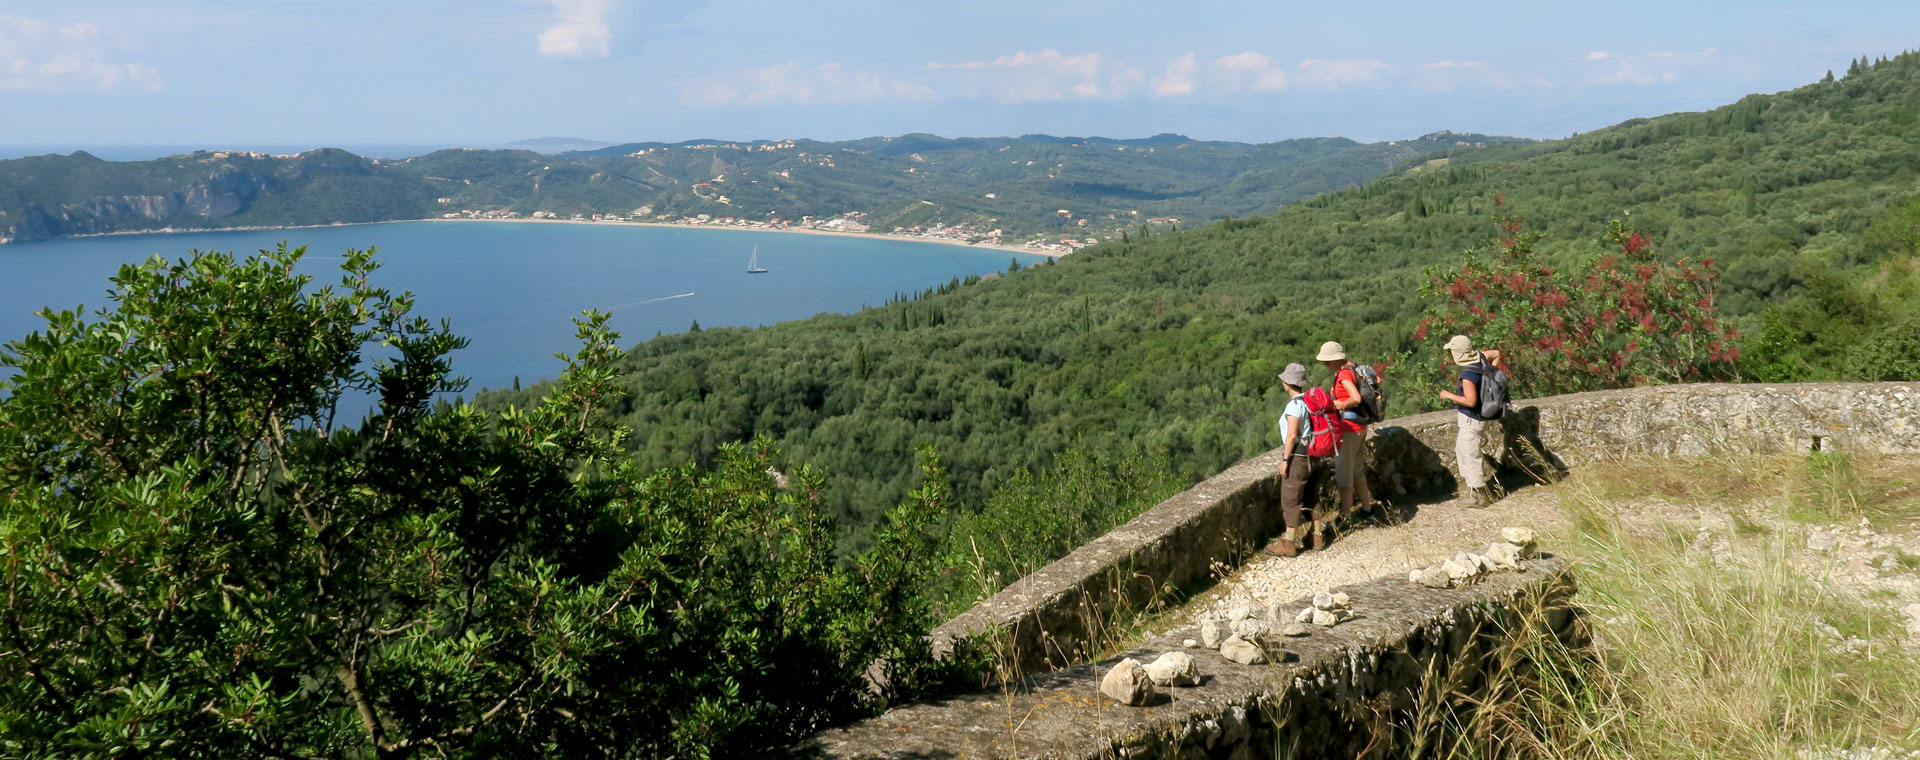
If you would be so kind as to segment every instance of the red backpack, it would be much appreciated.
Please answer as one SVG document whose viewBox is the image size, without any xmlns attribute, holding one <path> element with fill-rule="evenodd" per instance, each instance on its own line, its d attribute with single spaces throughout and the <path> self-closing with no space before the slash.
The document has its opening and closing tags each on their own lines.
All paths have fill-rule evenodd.
<svg viewBox="0 0 1920 760">
<path fill-rule="evenodd" d="M 1338 434 L 1336 430 L 1337 413 L 1334 409 L 1332 399 L 1325 389 L 1317 386 L 1305 390 L 1303 398 L 1308 414 L 1301 445 L 1309 457 L 1335 456 L 1338 452 Z"/>
</svg>

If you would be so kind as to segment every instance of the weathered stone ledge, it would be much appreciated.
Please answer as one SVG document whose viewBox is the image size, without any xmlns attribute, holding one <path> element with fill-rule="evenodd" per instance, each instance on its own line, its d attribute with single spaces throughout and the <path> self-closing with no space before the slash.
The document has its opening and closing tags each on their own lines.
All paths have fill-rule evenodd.
<svg viewBox="0 0 1920 760">
<path fill-rule="evenodd" d="M 1350 756 L 1376 738 L 1369 726 L 1340 718 L 1368 705 L 1406 711 L 1417 699 L 1426 678 L 1443 675 L 1472 694 L 1488 665 L 1486 644 L 1526 625 L 1539 625 L 1568 644 L 1580 644 L 1582 634 L 1568 602 L 1573 590 L 1569 563 L 1561 557 L 1522 561 L 1520 571 L 1497 572 L 1461 589 L 1430 589 L 1390 577 L 1343 587 L 1358 617 L 1334 628 L 1316 628 L 1306 637 L 1265 640 L 1297 656 L 1282 664 L 1241 665 L 1207 649 L 1184 649 L 1180 641 L 1197 636 L 1191 627 L 1170 632 L 1101 663 L 1029 676 L 1020 686 L 895 709 L 879 717 L 822 734 L 801 751 L 808 756 L 865 760 L 957 758 L 1166 759 L 1265 757 L 1271 754 L 1276 740 L 1285 740 L 1299 756 Z M 1100 675 L 1125 656 L 1148 661 L 1169 650 L 1193 655 L 1205 680 L 1199 687 L 1161 687 L 1155 703 L 1128 708 L 1100 694 Z"/>
<path fill-rule="evenodd" d="M 1841 448 L 1882 453 L 1920 453 L 1920 383 L 1833 383 L 1825 384 L 1704 384 L 1659 386 L 1566 395 L 1521 402 L 1503 422 L 1489 452 L 1506 471 L 1545 467 L 1561 469 L 1627 455 L 1686 456 Z M 1234 569 L 1281 527 L 1277 452 L 1267 452 L 1210 478 L 1013 584 L 932 632 L 936 648 L 944 649 L 971 635 L 993 635 L 1021 670 L 1030 672 L 1082 661 L 1088 656 L 1090 632 L 1170 590 L 1201 586 L 1216 571 Z M 1455 487 L 1453 446 L 1456 412 L 1444 411 L 1393 419 L 1372 427 L 1369 474 L 1377 495 L 1392 497 L 1451 492 Z"/>
</svg>

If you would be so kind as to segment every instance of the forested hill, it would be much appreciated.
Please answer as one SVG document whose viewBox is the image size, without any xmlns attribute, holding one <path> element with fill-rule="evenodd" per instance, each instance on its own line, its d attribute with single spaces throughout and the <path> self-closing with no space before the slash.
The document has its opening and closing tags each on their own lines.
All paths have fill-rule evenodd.
<svg viewBox="0 0 1920 760">
<path fill-rule="evenodd" d="M 1265 212 L 1323 191 L 1358 185 L 1425 154 L 1516 140 L 1442 132 L 1411 140 L 1364 144 L 1341 138 L 1302 139 L 1260 144 L 1194 141 L 1173 134 L 1140 140 L 1038 137 L 949 140 L 925 134 L 830 143 L 805 140 L 640 144 L 552 157 L 525 150 L 447 150 L 400 161 L 365 159 L 333 148 L 286 156 L 209 150 L 142 162 L 107 162 L 84 153 L 0 161 L 0 243 L 93 233 L 184 228 L 305 225 L 426 218 L 459 211 L 615 215 L 641 222 L 704 216 L 760 222 L 850 215 L 882 232 L 897 226 L 967 225 L 983 235 L 1000 228 L 1009 243 L 1049 233 L 1084 240 L 1167 216 L 1188 223 Z"/>
<path fill-rule="evenodd" d="M 1412 341 L 1424 268 L 1458 261 L 1462 251 L 1494 236 L 1494 199 L 1541 231 L 1546 255 L 1571 261 L 1597 254 L 1608 219 L 1624 215 L 1652 237 L 1662 258 L 1717 259 L 1725 308 L 1747 335 L 1751 376 L 1780 379 L 1846 375 L 1869 365 L 1847 359 L 1845 345 L 1920 351 L 1879 330 L 1916 325 L 1897 298 L 1875 298 L 1865 277 L 1880 262 L 1909 257 L 1919 235 L 1863 235 L 1875 219 L 1920 219 L 1906 204 L 1920 186 L 1920 59 L 1906 55 L 1829 82 L 1742 100 L 1713 111 L 1640 119 L 1561 141 L 1459 152 L 1352 190 L 1331 193 L 1266 216 L 1097 246 L 1050 264 L 851 315 L 823 316 L 761 329 L 725 329 L 659 337 L 639 345 L 630 360 L 633 396 L 626 407 L 639 457 L 647 467 L 701 459 L 720 442 L 764 434 L 780 442 L 790 459 L 824 466 L 831 474 L 831 493 L 849 518 L 862 522 L 898 500 L 913 479 L 913 446 L 932 443 L 945 458 L 960 496 L 974 508 L 1022 468 L 1039 468 L 1074 445 L 1107 456 L 1136 451 L 1167 455 L 1182 478 L 1200 478 L 1273 445 L 1282 396 L 1274 376 L 1288 361 L 1308 361 L 1321 340 L 1342 340 L 1361 360 L 1378 361 L 1403 350 L 1434 358 L 1438 343 Z M 1438 388 L 1394 387 L 1396 413 L 1429 406 Z M 1804 357 L 1750 343 L 1766 335 L 1825 348 Z M 1858 325 L 1859 333 L 1809 333 L 1811 325 Z"/>
</svg>

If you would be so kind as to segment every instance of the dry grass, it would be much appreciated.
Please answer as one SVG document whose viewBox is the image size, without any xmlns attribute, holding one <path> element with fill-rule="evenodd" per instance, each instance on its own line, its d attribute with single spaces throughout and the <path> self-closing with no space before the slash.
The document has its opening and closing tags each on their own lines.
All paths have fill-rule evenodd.
<svg viewBox="0 0 1920 760">
<path fill-rule="evenodd" d="M 1592 645 L 1573 649 L 1528 624 L 1491 657 L 1500 665 L 1490 683 L 1472 695 L 1430 687 L 1396 737 L 1397 756 L 1413 758 L 1795 758 L 1825 756 L 1825 748 L 1920 749 L 1920 660 L 1894 616 L 1797 569 L 1798 533 L 1764 528 L 1794 520 L 1890 523 L 1918 513 L 1902 462 L 1817 453 L 1812 459 L 1716 459 L 1684 462 L 1632 461 L 1584 470 L 1557 487 L 1572 528 L 1552 538 L 1548 547 L 1577 559 L 1578 603 L 1592 634 Z M 1630 530 L 1613 506 L 1623 500 L 1649 498 L 1754 511 L 1750 529 L 1736 528 L 1732 551 L 1719 556 L 1694 542 L 1692 529 Z"/>
</svg>

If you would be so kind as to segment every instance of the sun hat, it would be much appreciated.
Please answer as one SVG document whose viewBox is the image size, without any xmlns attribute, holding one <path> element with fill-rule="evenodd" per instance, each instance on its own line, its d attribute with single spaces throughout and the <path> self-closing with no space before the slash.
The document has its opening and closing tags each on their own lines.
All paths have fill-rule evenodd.
<svg viewBox="0 0 1920 760">
<path fill-rule="evenodd" d="M 1316 361 L 1326 361 L 1343 360 L 1347 359 L 1347 355 L 1342 344 L 1336 341 L 1326 341 L 1320 348 Z"/>
<path fill-rule="evenodd" d="M 1479 363 L 1482 359 L 1481 353 L 1473 348 L 1471 340 L 1466 335 L 1454 335 L 1445 345 L 1452 355 L 1453 362 L 1461 366 L 1469 366 Z"/>
<path fill-rule="evenodd" d="M 1308 385 L 1307 370 L 1301 363 L 1289 363 L 1279 375 L 1279 379 L 1286 384 L 1302 389 Z"/>
</svg>

